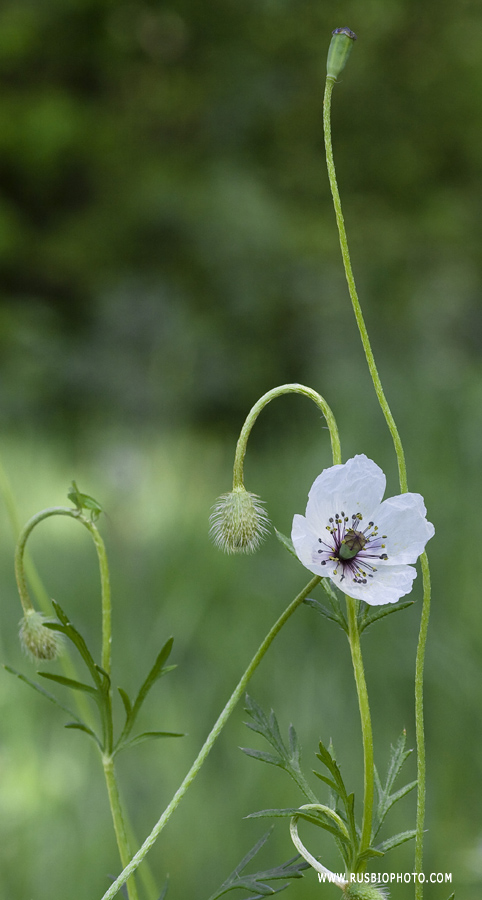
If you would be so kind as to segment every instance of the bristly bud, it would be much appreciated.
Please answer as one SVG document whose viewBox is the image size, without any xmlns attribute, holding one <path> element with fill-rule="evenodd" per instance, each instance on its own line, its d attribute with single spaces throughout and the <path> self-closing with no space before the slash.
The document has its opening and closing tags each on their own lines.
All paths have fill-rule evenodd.
<svg viewBox="0 0 482 900">
<path fill-rule="evenodd" d="M 42 613 L 31 610 L 25 614 L 20 623 L 19 632 L 20 641 L 23 649 L 28 656 L 33 660 L 52 660 L 58 657 L 62 644 L 62 639 L 60 634 L 45 627 L 46 619 Z"/>
<path fill-rule="evenodd" d="M 344 68 L 352 49 L 354 41 L 357 40 L 356 34 L 347 27 L 342 27 L 334 30 L 332 34 L 332 39 L 329 47 L 327 61 L 327 77 L 336 80 L 338 76 Z"/>
<path fill-rule="evenodd" d="M 269 530 L 269 521 L 262 502 L 257 495 L 246 491 L 243 486 L 234 489 L 229 493 L 220 496 L 214 505 L 210 518 L 210 534 L 214 544 L 227 553 L 251 553 L 255 551 Z"/>
<path fill-rule="evenodd" d="M 347 900 L 387 900 L 388 896 L 387 888 L 366 883 L 361 884 L 357 882 L 350 882 L 343 890 L 343 897 Z"/>
</svg>

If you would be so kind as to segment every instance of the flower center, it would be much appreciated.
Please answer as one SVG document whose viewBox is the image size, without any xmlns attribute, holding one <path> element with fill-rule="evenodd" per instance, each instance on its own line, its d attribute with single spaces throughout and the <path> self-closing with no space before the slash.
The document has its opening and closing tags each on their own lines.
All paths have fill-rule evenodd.
<svg viewBox="0 0 482 900">
<path fill-rule="evenodd" d="M 346 574 L 350 574 L 355 582 L 361 584 L 366 584 L 368 578 L 372 578 L 376 568 L 370 560 L 381 559 L 388 559 L 387 553 L 381 552 L 385 547 L 383 540 L 388 536 L 379 534 L 378 527 L 371 520 L 365 528 L 360 527 L 363 517 L 361 513 L 353 513 L 350 518 L 342 510 L 341 514 L 337 513 L 329 519 L 329 524 L 325 527 L 330 534 L 330 538 L 326 541 L 319 538 L 318 542 L 322 545 L 317 553 L 326 557 L 320 561 L 323 566 L 329 560 L 338 562 L 342 568 L 342 581 Z M 338 575 L 338 566 L 333 570 L 333 575 Z"/>
<path fill-rule="evenodd" d="M 365 546 L 368 540 L 364 533 L 350 528 L 347 530 L 338 550 L 338 556 L 340 560 L 349 560 L 355 557 Z"/>
</svg>

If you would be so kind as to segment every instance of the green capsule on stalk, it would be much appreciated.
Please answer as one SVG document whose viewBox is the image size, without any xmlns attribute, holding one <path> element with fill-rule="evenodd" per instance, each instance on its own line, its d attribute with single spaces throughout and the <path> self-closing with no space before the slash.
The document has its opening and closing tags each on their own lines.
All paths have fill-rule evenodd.
<svg viewBox="0 0 482 900">
<path fill-rule="evenodd" d="M 356 34 L 347 27 L 342 27 L 334 30 L 332 34 L 332 39 L 329 47 L 327 61 L 327 77 L 335 81 L 345 66 L 351 51 L 354 42 L 357 38 Z"/>
</svg>

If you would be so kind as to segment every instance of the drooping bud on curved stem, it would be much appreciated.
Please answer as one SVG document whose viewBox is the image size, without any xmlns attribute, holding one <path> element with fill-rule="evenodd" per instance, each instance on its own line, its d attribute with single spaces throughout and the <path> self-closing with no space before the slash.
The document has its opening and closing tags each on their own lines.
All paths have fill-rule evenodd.
<svg viewBox="0 0 482 900">
<path fill-rule="evenodd" d="M 329 428 L 334 465 L 341 462 L 341 450 L 337 426 L 333 413 L 323 397 L 310 388 L 300 384 L 294 383 L 277 387 L 264 394 L 253 407 L 247 417 L 241 430 L 236 449 L 233 470 L 233 486 L 232 491 L 219 497 L 215 504 L 210 518 L 211 524 L 210 534 L 215 544 L 228 553 L 250 553 L 255 551 L 268 531 L 269 522 L 263 503 L 257 495 L 249 492 L 245 489 L 243 476 L 244 462 L 248 440 L 253 426 L 260 413 L 271 400 L 288 393 L 299 393 L 309 397 L 321 410 Z"/>
<path fill-rule="evenodd" d="M 99 564 L 101 580 L 102 602 L 102 667 L 109 675 L 111 666 L 111 606 L 109 573 L 106 553 L 104 544 L 97 528 L 93 521 L 85 517 L 80 510 L 66 507 L 52 507 L 43 510 L 32 517 L 26 524 L 20 533 L 15 552 L 15 571 L 20 600 L 25 615 L 20 627 L 20 637 L 26 651 L 38 658 L 53 658 L 53 656 L 44 656 L 40 655 L 43 651 L 39 635 L 45 630 L 39 619 L 39 615 L 33 607 L 28 588 L 25 574 L 24 557 L 27 540 L 34 529 L 40 522 L 53 516 L 67 516 L 77 520 L 90 532 L 96 548 Z M 37 644 L 39 648 L 39 653 L 34 651 Z"/>
<path fill-rule="evenodd" d="M 356 34 L 347 27 L 334 29 L 327 56 L 327 77 L 335 81 L 345 66 L 352 49 L 354 41 L 357 40 Z"/>
</svg>

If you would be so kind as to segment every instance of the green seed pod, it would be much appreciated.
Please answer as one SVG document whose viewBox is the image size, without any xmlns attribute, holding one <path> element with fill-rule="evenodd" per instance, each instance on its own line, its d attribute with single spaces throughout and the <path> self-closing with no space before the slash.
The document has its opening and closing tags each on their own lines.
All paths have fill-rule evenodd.
<svg viewBox="0 0 482 900">
<path fill-rule="evenodd" d="M 367 539 L 363 533 L 350 529 L 346 533 L 346 535 L 340 546 L 338 553 L 340 559 L 345 560 L 353 559 L 365 546 L 367 542 Z"/>
<path fill-rule="evenodd" d="M 345 66 L 351 51 L 354 42 L 357 38 L 356 34 L 347 27 L 334 29 L 332 39 L 329 47 L 327 61 L 327 77 L 335 81 Z"/>
</svg>

